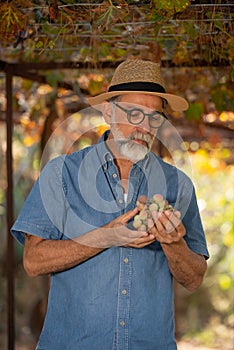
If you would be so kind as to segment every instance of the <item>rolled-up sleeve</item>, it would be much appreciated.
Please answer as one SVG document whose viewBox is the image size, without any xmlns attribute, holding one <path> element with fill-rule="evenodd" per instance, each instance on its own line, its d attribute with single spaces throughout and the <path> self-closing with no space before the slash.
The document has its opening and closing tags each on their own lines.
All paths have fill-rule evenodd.
<svg viewBox="0 0 234 350">
<path fill-rule="evenodd" d="M 16 221 L 11 229 L 13 236 L 22 244 L 24 244 L 25 234 L 30 234 L 38 236 L 45 239 L 60 239 L 62 235 L 64 223 L 66 219 L 66 203 L 64 193 L 64 188 L 62 182 L 62 168 L 64 160 L 62 156 L 47 163 L 33 187 L 24 204 Z"/>
<path fill-rule="evenodd" d="M 188 245 L 191 250 L 198 254 L 204 255 L 208 260 L 209 256 L 209 252 L 208 252 L 206 240 L 204 232 L 197 202 L 195 190 L 193 185 L 191 184 L 192 187 L 191 192 L 192 193 L 188 207 L 182 221 L 186 229 L 186 234 L 184 238 Z M 186 191 L 186 186 L 185 189 Z"/>
</svg>

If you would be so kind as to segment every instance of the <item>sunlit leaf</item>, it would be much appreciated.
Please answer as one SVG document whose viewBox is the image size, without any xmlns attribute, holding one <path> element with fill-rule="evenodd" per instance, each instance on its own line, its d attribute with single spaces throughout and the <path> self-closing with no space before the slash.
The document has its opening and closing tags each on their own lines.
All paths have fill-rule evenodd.
<svg viewBox="0 0 234 350">
<path fill-rule="evenodd" d="M 223 237 L 223 242 L 225 246 L 230 247 L 234 247 L 234 232 L 228 231 L 230 232 L 225 233 Z"/>
<path fill-rule="evenodd" d="M 25 138 L 23 140 L 24 145 L 27 147 L 33 146 L 32 145 L 40 140 L 40 135 L 35 134 L 34 136 L 28 135 L 29 136 L 25 136 Z"/>
<path fill-rule="evenodd" d="M 230 89 L 227 88 L 226 84 L 217 84 L 216 86 L 212 88 L 211 93 L 211 99 L 215 104 L 216 108 L 219 112 L 228 111 L 233 111 L 234 109 L 234 92 Z"/>
<path fill-rule="evenodd" d="M 219 285 L 221 289 L 226 290 L 230 288 L 232 284 L 232 279 L 230 278 L 231 277 L 225 274 L 222 275 L 221 274 L 218 278 Z"/>
<path fill-rule="evenodd" d="M 90 80 L 88 87 L 89 92 L 91 95 L 95 95 L 99 94 L 102 90 L 103 80 L 99 79 L 101 80 L 95 79 L 91 79 L 93 80 Z"/>
<path fill-rule="evenodd" d="M 204 108 L 202 104 L 198 102 L 193 102 L 195 103 L 190 103 L 189 108 L 189 109 L 185 111 L 185 115 L 188 120 L 198 121 L 201 120 L 202 115 L 204 112 Z"/>
<path fill-rule="evenodd" d="M 40 48 L 43 47 L 43 41 L 38 41 L 35 46 L 36 48 Z"/>
</svg>

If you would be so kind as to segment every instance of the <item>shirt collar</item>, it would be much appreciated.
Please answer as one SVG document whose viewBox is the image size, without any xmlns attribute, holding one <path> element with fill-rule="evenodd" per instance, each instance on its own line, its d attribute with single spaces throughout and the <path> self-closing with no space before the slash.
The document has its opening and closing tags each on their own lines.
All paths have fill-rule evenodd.
<svg viewBox="0 0 234 350">
<path fill-rule="evenodd" d="M 110 130 L 108 130 L 104 132 L 100 138 L 97 145 L 97 152 L 101 161 L 102 165 L 104 168 L 105 171 L 107 168 L 108 162 L 113 162 L 113 158 L 112 154 L 109 150 L 107 146 L 105 141 L 107 140 L 110 133 Z"/>
</svg>

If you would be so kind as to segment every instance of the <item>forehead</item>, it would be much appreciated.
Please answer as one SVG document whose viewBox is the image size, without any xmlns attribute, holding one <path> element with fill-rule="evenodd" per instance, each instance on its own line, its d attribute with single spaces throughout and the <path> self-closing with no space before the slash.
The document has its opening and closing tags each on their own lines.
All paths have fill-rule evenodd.
<svg viewBox="0 0 234 350">
<path fill-rule="evenodd" d="M 160 97 L 156 96 L 149 95 L 142 93 L 130 93 L 128 94 L 120 95 L 118 99 L 119 102 L 123 102 L 127 103 L 132 104 L 143 106 L 154 109 L 157 107 L 162 107 L 162 100 Z"/>
</svg>

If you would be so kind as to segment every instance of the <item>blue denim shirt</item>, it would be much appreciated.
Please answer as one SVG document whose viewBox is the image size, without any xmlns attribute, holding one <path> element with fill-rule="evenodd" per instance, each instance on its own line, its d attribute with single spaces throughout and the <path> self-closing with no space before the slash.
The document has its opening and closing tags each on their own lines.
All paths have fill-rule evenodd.
<svg viewBox="0 0 234 350">
<path fill-rule="evenodd" d="M 121 247 L 114 247 L 107 249 L 84 262 L 65 271 L 51 274 L 51 281 L 47 312 L 43 329 L 37 346 L 37 350 L 175 350 L 174 327 L 173 281 L 166 258 L 159 243 L 155 243 L 140 249 Z M 142 194 L 150 198 L 155 193 L 161 194 L 175 207 L 182 212 L 183 222 L 186 228 L 185 241 L 194 252 L 208 256 L 207 249 L 192 182 L 183 172 L 164 162 L 151 152 L 142 160 L 133 165 L 130 174 L 126 204 L 117 168 L 105 143 L 108 133 L 104 133 L 98 144 L 66 156 L 61 156 L 47 163 L 28 197 L 11 231 L 22 244 L 24 240 L 24 234 L 28 233 L 45 239 L 62 240 L 73 238 L 93 229 L 104 225 L 125 212 L 135 207 L 137 199 Z"/>
</svg>

